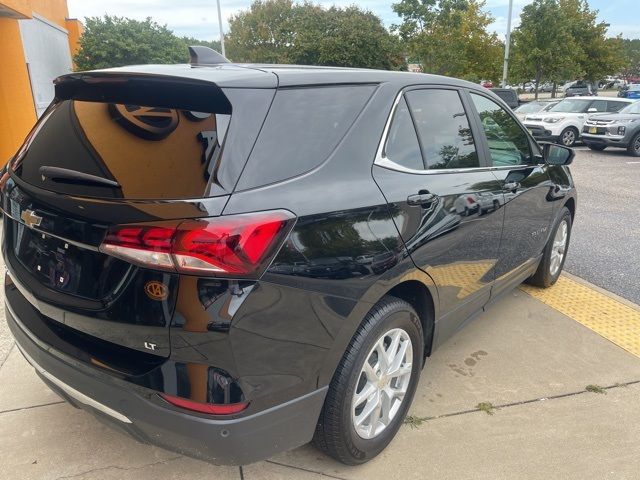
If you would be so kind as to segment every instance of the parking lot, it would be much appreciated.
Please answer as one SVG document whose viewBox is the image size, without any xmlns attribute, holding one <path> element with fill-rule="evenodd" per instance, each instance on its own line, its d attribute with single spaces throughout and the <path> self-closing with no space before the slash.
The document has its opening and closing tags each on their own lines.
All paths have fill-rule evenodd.
<svg viewBox="0 0 640 480">
<path fill-rule="evenodd" d="M 307 445 L 260 463 L 241 467 L 218 467 L 139 443 L 102 425 L 94 417 L 63 402 L 41 382 L 13 345 L 3 320 L 0 324 L 0 456 L 3 460 L 0 478 L 77 479 L 165 479 L 218 478 L 222 479 L 329 478 L 546 479 L 637 479 L 640 468 L 640 321 L 639 251 L 640 240 L 637 186 L 640 181 L 640 162 L 621 151 L 592 152 L 580 146 L 572 168 L 579 193 L 579 205 L 566 267 L 569 273 L 547 292 L 524 286 L 494 304 L 430 358 L 423 373 L 408 421 L 388 448 L 376 460 L 359 467 L 345 467 Z"/>
</svg>

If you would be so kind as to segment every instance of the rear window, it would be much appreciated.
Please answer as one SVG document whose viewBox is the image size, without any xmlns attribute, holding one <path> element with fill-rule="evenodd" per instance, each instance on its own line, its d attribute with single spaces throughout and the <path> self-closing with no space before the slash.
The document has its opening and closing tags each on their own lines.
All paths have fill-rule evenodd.
<svg viewBox="0 0 640 480">
<path fill-rule="evenodd" d="M 238 185 L 239 191 L 280 181 L 300 175 L 318 166 L 329 157 L 363 108 L 375 89 L 373 85 L 339 86 L 292 88 L 278 90 L 264 125 Z"/>
<path fill-rule="evenodd" d="M 541 111 L 544 107 L 545 105 L 541 103 L 535 102 L 531 102 L 522 105 L 518 107 L 518 108 L 514 110 L 519 113 L 533 113 Z"/>
<path fill-rule="evenodd" d="M 82 196 L 139 199 L 166 199 L 201 198 L 205 192 L 221 149 L 221 145 L 231 115 L 225 114 L 190 112 L 176 109 L 74 100 L 64 100 L 51 107 L 36 129 L 36 133 L 18 157 L 14 169 L 21 179 L 31 184 L 51 191 Z M 120 186 L 109 186 L 97 181 L 73 178 L 75 172 L 114 181 Z"/>
<path fill-rule="evenodd" d="M 504 101 L 510 108 L 514 108 L 518 107 L 519 102 L 517 92 L 511 89 L 491 89 L 494 93 Z"/>
</svg>

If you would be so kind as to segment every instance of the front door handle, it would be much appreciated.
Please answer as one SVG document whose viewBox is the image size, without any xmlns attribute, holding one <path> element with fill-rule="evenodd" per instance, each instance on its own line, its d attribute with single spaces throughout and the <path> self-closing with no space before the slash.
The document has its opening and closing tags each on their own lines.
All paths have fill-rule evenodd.
<svg viewBox="0 0 640 480">
<path fill-rule="evenodd" d="M 436 195 L 428 192 L 421 192 L 421 193 L 408 196 L 407 201 L 408 205 L 425 205 L 433 203 L 437 197 Z"/>
<path fill-rule="evenodd" d="M 505 182 L 503 185 L 503 190 L 505 191 L 509 191 L 513 192 L 517 190 L 517 189 L 521 187 L 521 184 L 518 182 Z"/>
</svg>

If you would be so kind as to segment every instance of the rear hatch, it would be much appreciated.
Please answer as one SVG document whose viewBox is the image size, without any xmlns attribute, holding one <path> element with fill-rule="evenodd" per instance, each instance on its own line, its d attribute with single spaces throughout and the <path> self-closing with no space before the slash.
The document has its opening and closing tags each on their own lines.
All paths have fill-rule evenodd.
<svg viewBox="0 0 640 480">
<path fill-rule="evenodd" d="M 109 228 L 130 224 L 173 228 L 186 219 L 219 217 L 260 129 L 275 90 L 267 88 L 222 89 L 213 82 L 179 77 L 117 72 L 63 76 L 56 84 L 56 100 L 47 110 L 12 161 L 1 185 L 4 229 L 3 255 L 12 279 L 6 287 L 8 303 L 25 326 L 51 344 L 66 345 L 69 354 L 118 370 L 139 372 L 139 365 L 152 366 L 170 354 L 169 329 L 178 294 L 179 274 L 143 267 L 99 251 Z"/>
</svg>

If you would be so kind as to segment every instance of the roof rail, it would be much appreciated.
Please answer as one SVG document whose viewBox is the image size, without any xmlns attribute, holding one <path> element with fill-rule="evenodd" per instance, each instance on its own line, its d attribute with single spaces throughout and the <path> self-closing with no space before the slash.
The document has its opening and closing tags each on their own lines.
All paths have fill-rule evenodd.
<svg viewBox="0 0 640 480">
<path fill-rule="evenodd" d="M 218 64 L 229 63 L 229 60 L 218 52 L 206 46 L 189 46 L 188 48 L 190 56 L 190 64 L 193 66 L 214 65 Z"/>
</svg>

